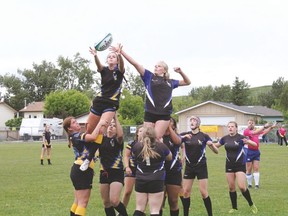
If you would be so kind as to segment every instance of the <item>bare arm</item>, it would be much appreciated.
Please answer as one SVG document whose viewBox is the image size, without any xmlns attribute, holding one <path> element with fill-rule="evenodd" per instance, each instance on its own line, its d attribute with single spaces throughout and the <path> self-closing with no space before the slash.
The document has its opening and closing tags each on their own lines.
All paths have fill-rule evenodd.
<svg viewBox="0 0 288 216">
<path fill-rule="evenodd" d="M 120 72 L 124 73 L 124 62 L 122 57 L 121 52 L 123 46 L 122 45 L 118 43 L 116 46 L 110 46 L 109 50 L 113 52 L 117 53 L 118 59 L 118 64 Z"/>
<path fill-rule="evenodd" d="M 210 149 L 215 153 L 218 154 L 218 148 L 216 147 L 212 141 L 208 141 L 207 144 Z"/>
<path fill-rule="evenodd" d="M 126 60 L 135 67 L 135 68 L 139 73 L 142 77 L 144 75 L 145 69 L 144 67 L 134 60 L 134 59 L 121 49 L 120 53 L 121 53 Z"/>
<path fill-rule="evenodd" d="M 177 145 L 181 145 L 181 141 L 182 141 L 181 139 L 172 127 L 171 124 L 170 124 L 168 128 L 169 130 L 170 136 L 173 143 Z"/>
<path fill-rule="evenodd" d="M 89 49 L 90 53 L 94 56 L 94 58 L 97 68 L 97 70 L 98 72 L 102 71 L 104 66 L 102 65 L 97 55 L 97 51 L 94 49 L 90 47 L 90 51 Z"/>
<path fill-rule="evenodd" d="M 252 146 L 257 146 L 257 144 L 253 141 L 249 139 L 245 138 L 243 140 L 244 143 Z"/>
<path fill-rule="evenodd" d="M 118 142 L 121 143 L 123 142 L 123 129 L 118 119 L 117 114 L 116 112 L 115 114 L 115 118 L 114 116 L 116 125 L 116 131 Z"/>
<path fill-rule="evenodd" d="M 179 80 L 179 86 L 183 86 L 190 85 L 191 83 L 191 82 L 187 75 L 182 71 L 180 67 L 174 67 L 174 71 L 177 73 L 178 73 L 182 76 L 183 80 Z"/>
</svg>

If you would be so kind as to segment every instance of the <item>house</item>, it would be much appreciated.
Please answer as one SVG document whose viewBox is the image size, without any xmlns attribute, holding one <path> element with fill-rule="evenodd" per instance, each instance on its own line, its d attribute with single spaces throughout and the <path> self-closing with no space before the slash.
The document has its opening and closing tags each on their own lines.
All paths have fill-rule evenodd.
<svg viewBox="0 0 288 216">
<path fill-rule="evenodd" d="M 0 130 L 5 130 L 6 127 L 5 122 L 16 117 L 17 117 L 18 112 L 3 101 L 3 103 L 1 100 L 0 105 L 0 114 L 1 112 L 0 119 Z"/>
<path fill-rule="evenodd" d="M 180 111 L 176 113 L 179 117 L 178 132 L 190 131 L 190 125 L 189 120 L 192 115 L 200 117 L 201 121 L 201 129 L 212 137 L 222 137 L 225 133 L 227 135 L 226 126 L 229 121 L 235 121 L 238 123 L 238 127 L 247 125 L 247 121 L 252 118 L 256 120 L 261 120 L 269 122 L 281 122 L 284 120 L 283 115 L 280 111 L 275 110 L 262 106 L 238 106 L 231 103 L 220 102 L 212 101 L 207 101 L 191 107 Z"/>
<path fill-rule="evenodd" d="M 44 103 L 43 101 L 41 102 L 34 102 L 30 103 L 18 112 L 24 117 L 22 118 L 45 118 L 44 111 Z"/>
</svg>

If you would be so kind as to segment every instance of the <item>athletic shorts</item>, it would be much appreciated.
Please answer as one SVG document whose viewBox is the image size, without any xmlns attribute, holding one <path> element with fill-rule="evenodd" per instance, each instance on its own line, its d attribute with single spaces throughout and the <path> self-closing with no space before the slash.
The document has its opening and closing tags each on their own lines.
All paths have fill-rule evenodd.
<svg viewBox="0 0 288 216">
<path fill-rule="evenodd" d="M 237 163 L 226 161 L 225 172 L 227 173 L 231 173 L 242 172 L 246 173 L 246 165 L 241 163 Z"/>
<path fill-rule="evenodd" d="M 49 145 L 46 145 L 46 148 L 51 148 L 51 144 L 47 144 Z M 44 148 L 45 147 L 43 143 L 42 148 Z"/>
<path fill-rule="evenodd" d="M 92 185 L 94 173 L 93 169 L 89 168 L 85 171 L 81 171 L 80 169 L 80 165 L 74 164 L 73 165 L 71 169 L 70 176 L 70 178 L 71 180 L 75 189 L 76 190 L 92 189 Z"/>
<path fill-rule="evenodd" d="M 246 158 L 246 162 L 251 162 L 255 160 L 260 161 L 260 151 L 258 150 L 254 150 L 248 149 L 247 152 Z"/>
<path fill-rule="evenodd" d="M 136 167 L 130 167 L 130 168 L 132 172 L 132 174 L 131 175 L 127 175 L 125 171 L 125 177 L 136 177 Z"/>
<path fill-rule="evenodd" d="M 102 170 L 101 169 L 99 178 L 100 180 L 100 184 L 111 184 L 113 182 L 118 182 L 122 183 L 123 186 L 124 184 L 124 171 L 121 169 L 109 169 L 105 170 Z"/>
<path fill-rule="evenodd" d="M 118 102 L 108 101 L 107 100 L 105 101 L 100 99 L 96 97 L 93 101 L 93 104 L 90 108 L 90 112 L 98 116 L 101 116 L 103 113 L 108 112 L 115 112 L 117 111 L 119 107 L 119 103 Z"/>
<path fill-rule="evenodd" d="M 171 115 L 160 115 L 154 114 L 147 112 L 145 112 L 144 117 L 144 122 L 150 122 L 155 123 L 160 120 L 162 120 L 169 121 L 171 117 L 169 116 Z"/>
<path fill-rule="evenodd" d="M 184 179 L 195 179 L 196 176 L 198 180 L 203 179 L 208 179 L 208 175 L 207 164 L 205 163 L 201 163 L 191 167 L 186 165 L 185 168 L 184 175 Z"/>
<path fill-rule="evenodd" d="M 182 184 L 182 172 L 180 171 L 176 172 L 172 172 L 166 171 L 165 185 L 177 185 L 181 186 Z"/>
<path fill-rule="evenodd" d="M 141 193 L 156 193 L 164 191 L 164 181 L 162 180 L 151 180 L 153 181 L 137 180 L 136 178 L 135 185 L 135 191 Z"/>
</svg>

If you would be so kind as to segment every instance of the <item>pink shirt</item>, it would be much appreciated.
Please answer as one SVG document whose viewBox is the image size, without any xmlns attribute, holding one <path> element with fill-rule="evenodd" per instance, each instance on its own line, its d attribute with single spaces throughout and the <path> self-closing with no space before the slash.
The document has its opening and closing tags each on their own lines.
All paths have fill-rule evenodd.
<svg viewBox="0 0 288 216">
<path fill-rule="evenodd" d="M 259 150 L 259 135 L 263 134 L 263 132 L 262 132 L 258 134 L 253 134 L 254 131 L 258 129 L 254 128 L 255 129 L 251 130 L 248 128 L 244 130 L 243 135 L 249 137 L 250 140 L 255 142 L 256 144 L 256 146 L 254 146 L 248 145 L 248 149 L 255 150 Z"/>
<path fill-rule="evenodd" d="M 279 129 L 279 133 L 283 138 L 286 134 L 286 129 L 282 127 L 280 128 Z"/>
</svg>

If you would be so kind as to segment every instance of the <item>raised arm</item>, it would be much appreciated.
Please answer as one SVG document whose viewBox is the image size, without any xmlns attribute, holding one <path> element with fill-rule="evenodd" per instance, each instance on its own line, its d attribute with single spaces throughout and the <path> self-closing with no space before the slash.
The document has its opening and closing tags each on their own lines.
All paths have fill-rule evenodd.
<svg viewBox="0 0 288 216">
<path fill-rule="evenodd" d="M 137 62 L 134 59 L 121 49 L 120 52 L 127 61 L 134 66 L 137 71 L 138 71 L 141 76 L 143 76 L 145 71 L 145 68 Z"/>
<path fill-rule="evenodd" d="M 121 143 L 123 142 L 123 129 L 118 119 L 117 114 L 116 112 L 115 114 L 115 118 L 114 116 L 116 127 L 116 131 L 118 142 Z"/>
<path fill-rule="evenodd" d="M 102 71 L 104 66 L 102 65 L 98 57 L 97 52 L 95 49 L 90 47 L 90 51 L 89 49 L 90 52 L 94 57 L 95 62 L 97 67 L 97 71 L 99 72 Z"/>
<path fill-rule="evenodd" d="M 184 79 L 179 81 L 179 86 L 183 86 L 190 85 L 191 83 L 191 82 L 187 75 L 182 71 L 180 67 L 174 67 L 174 71 L 177 73 L 179 73 L 182 77 Z"/>
<path fill-rule="evenodd" d="M 124 73 L 124 62 L 122 57 L 121 52 L 123 46 L 122 45 L 118 43 L 116 46 L 110 46 L 109 50 L 113 52 L 117 53 L 118 59 L 118 65 L 120 72 Z"/>
</svg>

